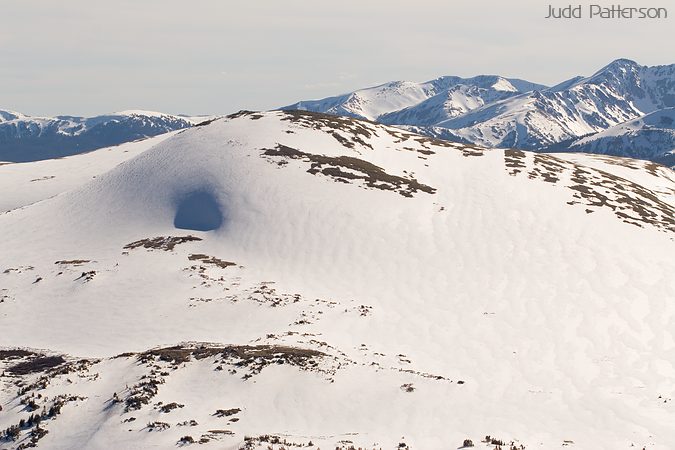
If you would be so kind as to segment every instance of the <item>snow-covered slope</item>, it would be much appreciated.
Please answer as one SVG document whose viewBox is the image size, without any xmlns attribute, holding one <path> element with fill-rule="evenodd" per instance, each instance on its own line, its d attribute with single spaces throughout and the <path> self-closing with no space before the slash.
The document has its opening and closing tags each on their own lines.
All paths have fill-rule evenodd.
<svg viewBox="0 0 675 450">
<path fill-rule="evenodd" d="M 89 118 L 69 116 L 45 117 L 33 117 L 9 111 L 0 111 L 0 161 L 21 162 L 43 160 L 66 156 L 158 135 L 171 131 L 189 127 L 198 122 L 201 118 L 179 116 L 147 111 L 132 110 Z"/>
<path fill-rule="evenodd" d="M 501 441 L 517 448 L 668 449 L 675 440 L 673 394 L 675 331 L 674 237 L 675 193 L 670 169 L 634 170 L 633 161 L 572 155 L 573 159 L 515 150 L 492 150 L 435 140 L 370 122 L 319 114 L 282 111 L 240 114 L 182 131 L 115 167 L 56 196 L 30 205 L 15 191 L 16 202 L 27 206 L 0 214 L 0 328 L 5 349 L 0 351 L 0 428 L 17 438 L 1 444 L 12 449 L 35 440 L 39 448 L 164 448 L 201 443 L 200 448 L 332 448 L 458 448 L 469 438 L 477 447 L 493 449 Z M 104 151 L 67 159 L 84 164 Z"/>
<path fill-rule="evenodd" d="M 671 107 L 662 109 L 633 120 L 614 126 L 590 136 L 578 139 L 568 144 L 564 148 L 575 151 L 604 154 L 624 154 L 648 160 L 653 160 L 671 166 L 675 166 L 675 108 Z"/>
<path fill-rule="evenodd" d="M 175 131 L 162 134 L 154 137 L 122 144 L 86 153 L 60 158 L 51 159 L 29 163 L 0 163 L 0 176 L 3 180 L 2 187 L 3 194 L 0 198 L 0 214 L 14 209 L 23 207 L 55 196 L 73 189 L 110 170 L 120 163 L 138 155 L 158 143 L 181 131 Z"/>
<path fill-rule="evenodd" d="M 405 101 L 398 103 L 391 98 L 399 99 L 399 93 L 384 87 L 377 88 L 387 92 L 388 106 L 386 113 L 364 114 L 357 108 L 346 107 L 346 100 L 359 95 L 363 90 L 327 101 L 301 102 L 291 108 L 370 118 L 391 125 L 405 125 L 427 135 L 490 147 L 516 148 L 543 151 L 553 148 L 565 150 L 577 139 L 600 132 L 659 110 L 675 107 L 675 65 L 647 67 L 626 59 L 619 59 L 604 67 L 590 77 L 576 77 L 549 88 L 539 85 L 491 76 L 482 76 L 469 79 L 445 78 L 455 80 L 440 89 L 430 90 L 428 96 L 405 96 Z M 614 142 L 609 151 L 612 155 L 646 158 L 656 161 L 666 161 L 669 157 L 661 144 L 651 151 L 644 151 L 628 139 Z M 596 147 L 588 146 L 585 150 L 596 151 Z M 606 147 L 600 146 L 597 151 L 603 152 Z M 369 104 L 377 104 L 376 100 L 370 100 Z"/>
<path fill-rule="evenodd" d="M 535 89 L 540 89 L 544 86 L 522 80 L 505 78 L 494 76 L 482 76 L 471 78 L 463 78 L 452 76 L 445 76 L 431 81 L 420 83 L 405 81 L 396 81 L 338 96 L 320 100 L 304 101 L 282 108 L 286 110 L 304 110 L 380 121 L 384 123 L 420 125 L 430 125 L 444 118 L 453 117 L 459 113 L 470 110 L 481 105 L 488 99 L 502 98 Z"/>
</svg>

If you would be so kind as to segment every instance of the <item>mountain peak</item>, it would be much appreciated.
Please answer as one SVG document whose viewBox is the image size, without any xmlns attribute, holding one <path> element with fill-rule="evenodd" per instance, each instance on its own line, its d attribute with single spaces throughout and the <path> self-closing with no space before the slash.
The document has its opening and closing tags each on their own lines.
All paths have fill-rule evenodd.
<svg viewBox="0 0 675 450">
<path fill-rule="evenodd" d="M 633 60 L 625 58 L 619 58 L 609 63 L 606 67 L 605 65 L 605 69 L 613 67 L 640 67 L 640 64 Z"/>
<path fill-rule="evenodd" d="M 613 61 L 598 71 L 590 77 L 592 79 L 599 76 L 603 76 L 608 74 L 612 74 L 615 76 L 624 76 L 629 73 L 636 73 L 642 66 L 636 62 L 625 58 L 621 58 Z"/>
<path fill-rule="evenodd" d="M 26 116 L 18 112 L 7 110 L 0 110 L 0 122 L 14 120 L 20 118 L 26 117 Z"/>
</svg>

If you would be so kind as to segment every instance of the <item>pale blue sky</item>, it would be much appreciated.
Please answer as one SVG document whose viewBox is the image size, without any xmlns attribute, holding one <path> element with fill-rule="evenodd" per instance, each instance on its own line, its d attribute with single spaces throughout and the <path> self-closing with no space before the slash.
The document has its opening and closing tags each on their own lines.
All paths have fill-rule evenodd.
<svg viewBox="0 0 675 450">
<path fill-rule="evenodd" d="M 414 1 L 342 0 L 327 2 L 319 0 L 118 0 L 106 2 L 87 0 L 8 0 L 0 5 L 0 109 L 11 109 L 33 115 L 89 115 L 127 109 L 143 109 L 192 114 L 226 113 L 241 109 L 268 109 L 306 99 L 319 98 L 397 79 L 423 81 L 443 75 L 499 74 L 551 85 L 579 74 L 588 75 L 618 57 L 630 58 L 647 65 L 675 63 L 675 0 L 634 0 L 632 6 L 666 6 L 673 17 L 661 22 L 633 21 L 569 21 L 552 23 L 543 19 L 549 2 L 539 0 L 487 1 L 418 0 Z M 619 1 L 596 1 L 587 3 L 613 4 Z"/>
</svg>

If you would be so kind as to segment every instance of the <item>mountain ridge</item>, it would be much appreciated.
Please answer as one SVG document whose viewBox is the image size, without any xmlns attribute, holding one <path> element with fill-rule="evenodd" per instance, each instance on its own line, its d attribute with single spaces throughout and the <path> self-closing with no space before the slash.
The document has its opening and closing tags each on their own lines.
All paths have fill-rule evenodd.
<svg viewBox="0 0 675 450">
<path fill-rule="evenodd" d="M 516 148 L 539 151 L 546 151 L 550 149 L 576 151 L 567 145 L 579 139 L 634 120 L 658 110 L 675 106 L 675 65 L 644 66 L 627 59 L 617 59 L 589 76 L 577 76 L 550 87 L 522 81 L 511 85 L 512 89 L 495 89 L 495 85 L 478 85 L 475 80 L 494 78 L 508 82 L 509 79 L 496 76 L 480 76 L 471 78 L 443 77 L 436 80 L 453 79 L 453 83 L 425 91 L 423 96 L 405 96 L 405 102 L 391 101 L 398 93 L 387 89 L 388 84 L 376 87 L 381 97 L 389 97 L 387 108 L 377 104 L 378 96 L 366 96 L 374 87 L 331 98 L 330 104 L 320 100 L 299 102 L 280 109 L 302 109 L 367 118 L 391 125 L 413 127 L 418 132 L 432 136 L 440 136 L 489 147 Z M 669 160 L 670 142 L 665 136 L 651 153 L 633 149 L 628 141 L 605 148 L 600 145 L 586 148 L 590 151 L 660 161 Z M 365 96 L 360 102 L 348 102 L 354 96 Z M 415 86 L 425 86 L 431 82 L 421 83 L 400 82 Z"/>
<path fill-rule="evenodd" d="M 130 110 L 90 117 L 63 115 L 52 117 L 29 116 L 21 113 L 10 111 L 0 111 L 0 161 L 13 162 L 24 162 L 63 157 L 153 136 L 193 126 L 202 118 L 197 117 L 181 116 L 142 110 Z"/>
</svg>

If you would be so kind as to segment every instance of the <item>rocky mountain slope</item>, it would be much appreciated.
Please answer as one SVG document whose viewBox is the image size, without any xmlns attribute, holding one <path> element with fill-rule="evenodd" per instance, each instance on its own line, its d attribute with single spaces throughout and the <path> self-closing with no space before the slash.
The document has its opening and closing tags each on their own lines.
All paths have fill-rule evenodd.
<svg viewBox="0 0 675 450">
<path fill-rule="evenodd" d="M 675 442 L 673 388 L 674 297 L 675 177 L 670 169 L 651 163 L 606 156 L 541 154 L 518 150 L 491 150 L 433 139 L 368 121 L 306 112 L 277 111 L 234 115 L 167 136 L 52 161 L 0 165 L 0 189 L 15 184 L 45 186 L 39 191 L 16 189 L 0 214 L 0 327 L 3 347 L 0 351 L 0 447 L 11 449 L 33 445 L 47 449 L 168 448 L 284 449 L 303 448 L 458 448 L 470 443 L 479 448 L 668 449 Z"/>
<path fill-rule="evenodd" d="M 661 109 L 631 121 L 625 122 L 589 136 L 577 139 L 562 146 L 556 146 L 551 148 L 563 148 L 567 150 L 578 152 L 613 154 L 619 153 L 626 149 L 630 149 L 632 156 L 647 160 L 653 160 L 668 166 L 675 166 L 675 107 Z"/>
<path fill-rule="evenodd" d="M 0 161 L 21 162 L 43 160 L 62 157 L 158 135 L 171 131 L 189 127 L 205 118 L 178 116 L 160 113 L 134 110 L 87 118 L 70 116 L 44 117 L 33 117 L 10 111 L 0 111 Z"/>
<path fill-rule="evenodd" d="M 596 134 L 617 126 L 628 127 L 634 126 L 634 121 L 648 114 L 675 106 L 675 65 L 647 67 L 625 58 L 613 62 L 589 77 L 576 77 L 549 88 L 529 83 L 511 83 L 506 79 L 498 77 L 479 77 L 431 91 L 428 95 L 414 97 L 397 93 L 384 85 L 377 88 L 378 96 L 368 97 L 367 114 L 349 104 L 355 96 L 359 98 L 364 90 L 332 99 L 330 105 L 324 101 L 300 102 L 288 108 L 367 117 L 390 125 L 402 125 L 426 135 L 490 147 L 517 148 L 538 151 L 579 149 L 579 145 L 572 145 L 576 140 Z M 660 161 L 670 161 L 668 154 L 674 149 L 667 133 L 650 133 L 651 151 L 634 145 L 629 139 L 610 142 L 598 136 L 597 144 L 582 147 L 584 151 L 588 151 Z M 494 84 L 482 82 L 472 84 L 471 80 L 499 80 Z M 378 98 L 387 98 L 387 108 L 381 107 Z M 405 98 L 405 102 L 396 102 L 400 98 Z"/>
</svg>

